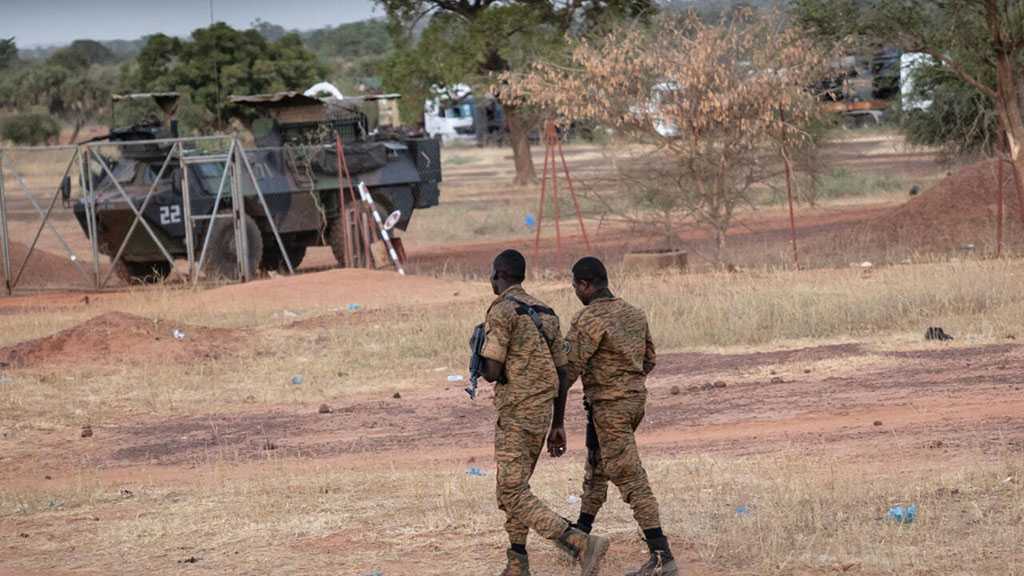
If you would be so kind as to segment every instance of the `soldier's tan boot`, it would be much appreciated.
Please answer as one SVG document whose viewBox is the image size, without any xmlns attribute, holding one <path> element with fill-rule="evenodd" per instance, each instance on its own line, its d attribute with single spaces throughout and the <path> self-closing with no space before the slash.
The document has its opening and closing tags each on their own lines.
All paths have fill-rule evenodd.
<svg viewBox="0 0 1024 576">
<path fill-rule="evenodd" d="M 529 568 L 528 556 L 509 549 L 507 552 L 507 564 L 500 576 L 531 576 Z"/>
<path fill-rule="evenodd" d="M 581 576 L 597 576 L 602 563 L 609 547 L 609 540 L 605 537 L 588 534 L 570 526 L 562 534 L 557 541 L 558 546 L 568 553 L 581 565 Z"/>
<path fill-rule="evenodd" d="M 635 571 L 627 572 L 626 576 L 678 576 L 678 568 L 671 552 L 667 538 L 663 535 L 647 539 L 647 543 L 650 550 L 650 556 L 647 562 Z"/>
</svg>

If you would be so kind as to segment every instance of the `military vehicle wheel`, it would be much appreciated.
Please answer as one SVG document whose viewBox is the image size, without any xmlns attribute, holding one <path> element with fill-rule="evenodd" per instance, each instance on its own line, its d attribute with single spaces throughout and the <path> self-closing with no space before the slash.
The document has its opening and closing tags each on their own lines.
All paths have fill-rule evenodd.
<svg viewBox="0 0 1024 576">
<path fill-rule="evenodd" d="M 340 215 L 329 223 L 327 234 L 327 239 L 333 254 L 339 266 L 344 266 L 345 247 L 344 242 L 343 228 Z M 361 237 L 356 237 L 352 239 L 353 241 L 353 249 L 355 253 L 355 258 L 354 267 L 359 267 L 365 264 L 365 240 Z"/>
<path fill-rule="evenodd" d="M 204 266 L 204 272 L 209 276 L 234 280 L 240 278 L 239 263 L 232 219 L 227 217 L 216 218 L 210 233 L 208 252 Z M 254 274 L 258 271 L 263 250 L 263 245 L 261 233 L 257 225 L 251 216 L 246 215 L 243 222 L 246 230 L 248 245 L 248 259 L 250 271 Z"/>
<path fill-rule="evenodd" d="M 276 241 L 272 239 L 267 241 L 264 246 L 264 250 L 260 266 L 261 270 L 268 272 L 272 271 L 280 273 L 287 273 L 288 269 L 287 265 L 281 255 L 280 249 Z M 297 270 L 306 254 L 307 248 L 305 245 L 293 245 L 285 243 L 285 249 L 293 269 Z"/>
<path fill-rule="evenodd" d="M 131 262 L 122 260 L 117 263 L 114 269 L 118 277 L 129 284 L 148 284 L 161 282 L 168 277 L 172 269 L 171 263 L 164 261 L 142 262 Z"/>
</svg>

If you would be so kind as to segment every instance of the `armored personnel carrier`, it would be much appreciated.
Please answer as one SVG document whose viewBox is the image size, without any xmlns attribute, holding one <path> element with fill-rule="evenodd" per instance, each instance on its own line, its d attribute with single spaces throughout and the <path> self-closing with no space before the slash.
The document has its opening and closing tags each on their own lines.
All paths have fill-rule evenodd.
<svg viewBox="0 0 1024 576">
<path fill-rule="evenodd" d="M 103 158 L 110 170 L 91 168 L 99 251 L 113 258 L 128 235 L 135 217 L 119 187 L 139 210 L 154 183 L 156 188 L 141 214 L 172 258 L 188 258 L 187 230 L 191 227 L 194 258 L 198 262 L 203 244 L 208 244 L 202 272 L 233 279 L 239 274 L 239 257 L 248 258 L 250 270 L 280 270 L 286 267 L 270 222 L 275 224 L 293 268 L 297 268 L 310 246 L 330 246 L 339 264 L 345 263 L 335 133 L 342 136 L 347 164 L 354 183 L 365 182 L 379 211 L 398 229 L 405 231 L 415 210 L 435 206 L 439 203 L 440 141 L 430 138 L 371 132 L 365 107 L 368 99 L 321 99 L 289 92 L 279 94 L 231 97 L 232 103 L 252 110 L 248 125 L 256 145 L 243 152 L 266 203 L 265 210 L 247 173 L 238 177 L 245 204 L 244 224 L 249 244 L 246 255 L 237 254 L 233 219 L 224 216 L 232 211 L 231 172 L 225 177 L 226 162 L 197 150 L 183 150 L 184 162 L 177 158 L 164 165 L 176 135 L 173 121 L 112 130 L 106 139 L 112 143 L 134 141 L 133 145 L 120 147 L 119 158 Z M 115 271 L 129 283 L 160 280 L 171 273 L 171 264 L 141 224 L 131 234 Z M 73 207 L 78 221 L 88 236 L 89 230 L 85 199 Z M 182 198 L 187 189 L 192 226 L 186 226 L 187 210 Z M 222 181 L 227 182 L 218 204 L 216 200 Z"/>
</svg>

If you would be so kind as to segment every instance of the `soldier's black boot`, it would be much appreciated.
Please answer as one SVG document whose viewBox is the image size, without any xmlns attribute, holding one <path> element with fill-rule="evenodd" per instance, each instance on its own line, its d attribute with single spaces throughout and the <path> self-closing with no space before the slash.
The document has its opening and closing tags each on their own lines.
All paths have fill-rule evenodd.
<svg viewBox="0 0 1024 576">
<path fill-rule="evenodd" d="M 528 556 L 510 549 L 507 552 L 507 564 L 500 576 L 530 576 Z"/>
<path fill-rule="evenodd" d="M 670 550 L 666 536 L 660 536 L 658 537 L 648 538 L 647 541 L 650 551 L 650 556 L 647 562 L 635 571 L 627 572 L 626 576 L 678 576 L 678 568 Z"/>
<path fill-rule="evenodd" d="M 561 536 L 557 539 L 556 544 L 580 564 L 581 570 L 581 576 L 597 576 L 601 565 L 609 547 L 609 541 L 606 537 L 591 535 L 570 526 L 563 531 Z"/>
</svg>

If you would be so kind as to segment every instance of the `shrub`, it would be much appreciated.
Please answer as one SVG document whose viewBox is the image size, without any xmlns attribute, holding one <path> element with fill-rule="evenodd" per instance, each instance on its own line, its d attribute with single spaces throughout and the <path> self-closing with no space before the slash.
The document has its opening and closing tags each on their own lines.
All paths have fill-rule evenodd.
<svg viewBox="0 0 1024 576">
<path fill-rule="evenodd" d="M 47 114 L 37 113 L 22 114 L 8 118 L 0 126 L 0 139 L 11 141 L 16 144 L 27 145 L 39 145 L 54 141 L 59 136 L 60 127 L 56 120 Z"/>
</svg>

